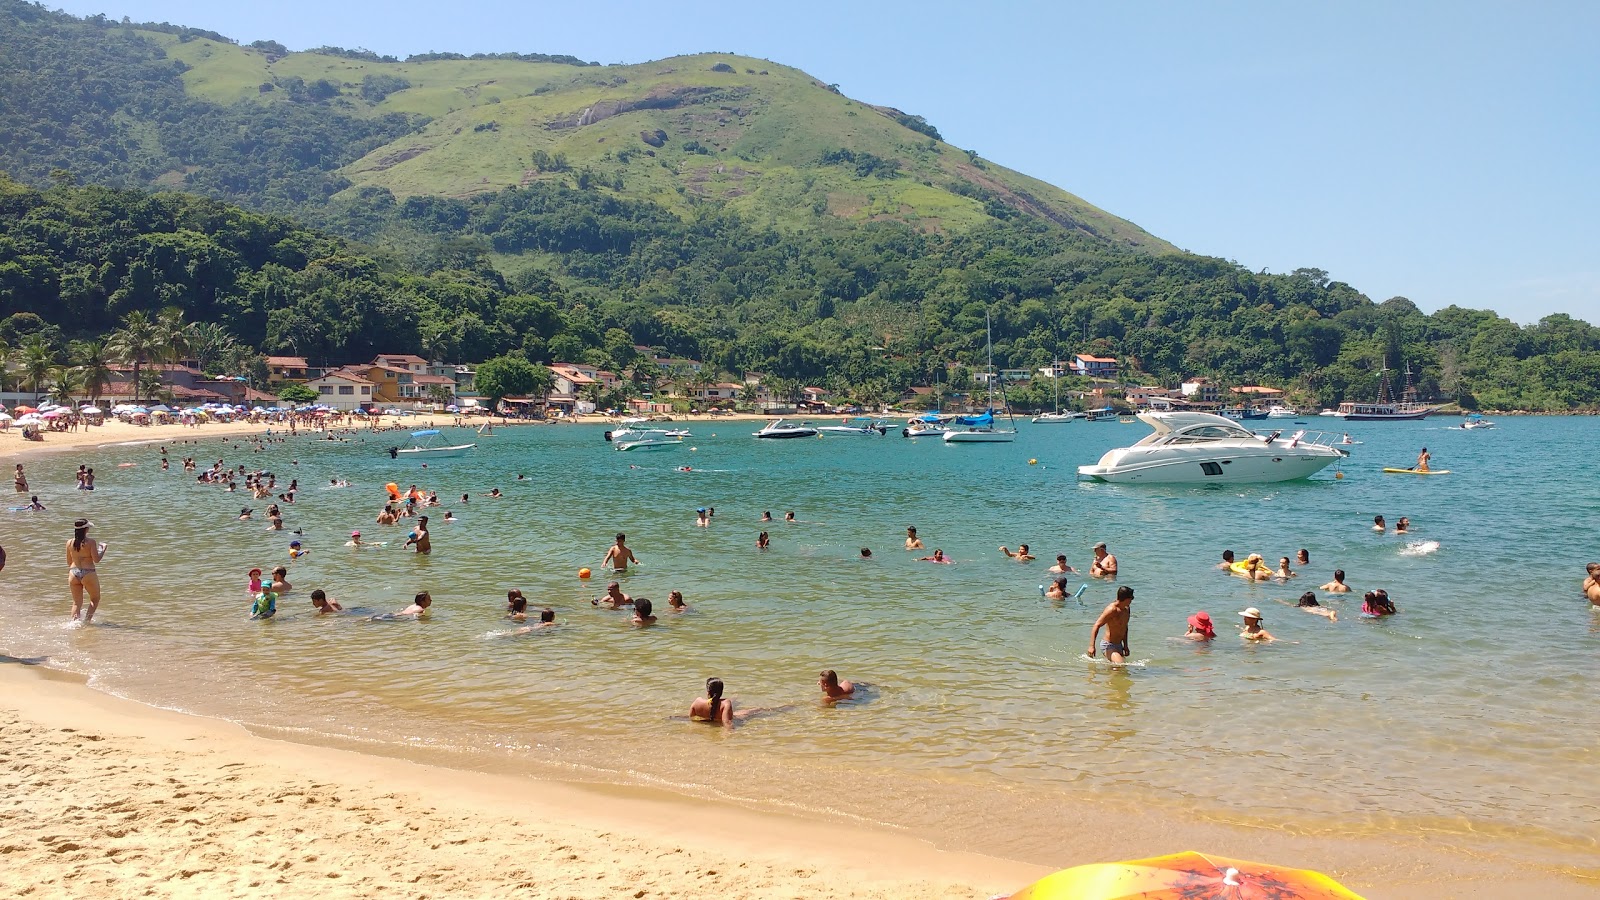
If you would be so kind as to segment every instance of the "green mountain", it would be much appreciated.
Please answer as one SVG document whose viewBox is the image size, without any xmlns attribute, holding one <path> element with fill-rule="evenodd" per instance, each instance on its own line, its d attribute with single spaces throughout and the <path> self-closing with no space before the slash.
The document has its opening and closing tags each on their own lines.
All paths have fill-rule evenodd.
<svg viewBox="0 0 1600 900">
<path fill-rule="evenodd" d="M 1491 312 L 1450 307 L 1427 315 L 1403 297 L 1378 303 L 1315 268 L 1275 275 L 1183 252 L 1065 193 L 951 147 L 921 118 L 852 101 L 794 69 L 719 53 L 627 66 L 599 66 L 563 56 L 431 54 L 402 62 L 335 48 L 296 54 L 268 41 L 241 48 L 221 35 L 178 26 L 78 19 L 18 0 L 0 0 L 0 173 L 0 280 L 0 347 L 22 354 L 26 372 L 45 372 L 130 320 L 203 322 L 212 364 L 226 371 L 250 352 L 285 352 L 336 365 L 403 348 L 450 360 L 577 360 L 650 378 L 635 344 L 706 361 L 715 373 L 764 372 L 780 385 L 819 384 L 872 403 L 918 384 L 961 391 L 984 360 L 985 318 L 992 318 L 996 364 L 1032 370 L 1079 351 L 1118 358 L 1132 379 L 1170 384 L 1191 375 L 1290 388 L 1302 402 L 1373 398 L 1381 365 L 1410 366 L 1423 393 L 1492 408 L 1558 409 L 1600 406 L 1600 329 L 1559 314 L 1523 328 Z M 1051 402 L 1046 378 L 1011 395 L 1023 407 Z"/>
<path fill-rule="evenodd" d="M 14 173 L 34 183 L 57 167 L 95 181 L 192 189 L 280 212 L 300 212 L 344 191 L 382 187 L 398 198 L 420 195 L 460 197 L 582 175 L 586 186 L 623 198 L 648 200 L 681 215 L 700 202 L 714 202 L 756 221 L 793 228 L 826 216 L 852 221 L 903 221 L 923 231 L 959 231 L 1012 216 L 1033 218 L 1124 246 L 1170 252 L 1172 246 L 1056 187 L 980 159 L 939 139 L 937 130 L 916 116 L 855 101 L 797 69 L 728 54 L 698 54 L 633 65 L 589 66 L 567 57 L 460 58 L 438 53 L 401 62 L 334 48 L 292 54 L 270 40 L 243 47 L 208 31 L 67 17 L 16 0 L 0 2 L 0 44 L 9 48 L 0 70 L 5 130 L 32 131 L 23 162 L 10 161 Z M 267 179 L 309 175 L 321 181 L 277 189 Z M 44 119 L 71 124 L 66 130 L 28 128 Z M 253 174 L 237 164 L 242 157 L 263 168 Z"/>
</svg>

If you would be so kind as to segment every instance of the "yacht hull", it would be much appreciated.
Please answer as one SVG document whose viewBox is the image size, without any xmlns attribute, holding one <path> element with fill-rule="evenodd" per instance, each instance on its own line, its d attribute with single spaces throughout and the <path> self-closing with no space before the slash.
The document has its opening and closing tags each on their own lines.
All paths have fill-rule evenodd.
<svg viewBox="0 0 1600 900">
<path fill-rule="evenodd" d="M 1281 482 L 1308 478 L 1342 457 L 1336 452 L 1304 453 L 1281 447 L 1270 453 L 1224 452 L 1179 457 L 1123 452 L 1122 456 L 1109 464 L 1104 458 L 1099 464 L 1079 467 L 1079 475 L 1092 480 L 1114 483 L 1213 483 L 1236 484 Z"/>
</svg>

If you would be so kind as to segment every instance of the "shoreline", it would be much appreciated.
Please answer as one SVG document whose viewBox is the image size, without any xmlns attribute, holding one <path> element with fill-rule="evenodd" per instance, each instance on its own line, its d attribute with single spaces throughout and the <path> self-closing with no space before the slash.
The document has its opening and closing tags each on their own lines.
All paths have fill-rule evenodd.
<svg viewBox="0 0 1600 900">
<path fill-rule="evenodd" d="M 864 898 L 932 897 L 947 900 L 984 900 L 1012 893 L 1061 867 L 1193 849 L 1326 871 L 1369 900 L 1528 895 L 1564 900 L 1594 895 L 1583 877 L 1510 861 L 1495 854 L 1438 854 L 1422 836 L 1315 838 L 1264 825 L 1226 824 L 1135 809 L 1094 808 L 1061 823 L 1061 849 L 1048 860 L 1017 860 L 952 849 L 884 827 L 849 824 L 645 786 L 494 773 L 407 758 L 402 747 L 363 751 L 262 734 L 240 723 L 157 707 L 100 691 L 76 673 L 0 654 L 0 746 L 14 762 L 0 821 L 0 842 L 12 848 L 7 864 L 26 866 L 37 884 L 69 898 L 159 892 L 211 897 L 299 896 L 312 890 L 334 896 L 375 896 L 397 883 L 425 884 L 436 891 L 570 897 L 673 896 Z"/>
<path fill-rule="evenodd" d="M 0 671 L 0 739 L 13 764 L 0 831 L 8 866 L 26 867 L 34 884 L 58 896 L 127 896 L 182 887 L 181 894 L 212 897 L 333 895 L 376 896 L 395 884 L 416 883 L 446 893 L 589 897 L 652 896 L 984 898 L 1018 889 L 1052 871 L 1044 867 L 934 847 L 914 838 L 747 809 L 657 790 L 568 783 L 444 768 L 383 756 L 261 737 L 236 724 L 165 710 L 99 692 L 72 674 L 4 656 Z"/>
</svg>

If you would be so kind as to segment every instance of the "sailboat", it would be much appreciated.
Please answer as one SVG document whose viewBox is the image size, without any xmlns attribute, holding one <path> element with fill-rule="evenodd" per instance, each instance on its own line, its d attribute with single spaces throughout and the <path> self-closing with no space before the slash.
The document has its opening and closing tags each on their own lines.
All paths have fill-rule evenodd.
<svg viewBox="0 0 1600 900">
<path fill-rule="evenodd" d="M 1061 367 L 1058 359 L 1053 363 L 1052 372 L 1052 380 L 1054 384 L 1054 412 L 1048 413 L 1043 413 L 1032 418 L 1032 424 L 1064 424 L 1069 423 L 1076 418 L 1081 418 L 1082 414 L 1071 411 L 1063 411 L 1060 406 L 1059 397 L 1059 385 L 1061 374 Z"/>
<path fill-rule="evenodd" d="M 1416 402 L 1416 389 L 1411 385 L 1411 371 L 1408 364 L 1405 374 L 1406 384 L 1402 402 L 1392 402 L 1389 397 L 1389 383 L 1386 364 L 1379 373 L 1379 393 L 1376 403 L 1345 402 L 1341 403 L 1336 414 L 1348 421 L 1396 421 L 1424 419 L 1438 407 Z"/>
<path fill-rule="evenodd" d="M 957 417 L 952 424 L 962 427 L 966 430 L 951 430 L 943 435 L 944 443 L 970 443 L 1011 442 L 1015 440 L 1017 431 L 1001 386 L 1000 391 L 1001 404 L 1009 424 L 1008 428 L 995 428 L 994 392 L 996 384 L 1001 380 L 996 376 L 992 358 L 992 329 L 986 312 L 986 339 L 988 359 L 989 403 L 985 412 L 977 416 Z"/>
</svg>

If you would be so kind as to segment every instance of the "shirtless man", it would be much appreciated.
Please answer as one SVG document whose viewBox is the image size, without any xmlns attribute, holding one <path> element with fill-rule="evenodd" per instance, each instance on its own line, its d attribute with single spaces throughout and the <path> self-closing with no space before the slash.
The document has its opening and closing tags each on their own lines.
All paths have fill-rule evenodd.
<svg viewBox="0 0 1600 900">
<path fill-rule="evenodd" d="M 621 591 L 619 583 L 614 581 L 608 584 L 605 595 L 592 601 L 592 605 L 599 605 L 603 604 L 610 608 L 617 608 L 623 606 L 631 606 L 634 602 L 633 598 Z"/>
<path fill-rule="evenodd" d="M 1104 650 L 1107 661 L 1117 664 L 1125 663 L 1129 655 L 1128 630 L 1134 591 L 1131 587 L 1124 585 L 1118 588 L 1115 601 L 1107 606 L 1094 623 L 1088 655 L 1094 659 L 1097 650 L 1096 641 L 1102 626 L 1107 630 L 1107 639 L 1099 643 L 1099 649 Z M 1096 548 L 1103 551 L 1103 544 Z"/>
<path fill-rule="evenodd" d="M 100 588 L 95 564 L 102 560 L 107 548 L 106 544 L 88 540 L 87 533 L 93 524 L 85 519 L 78 519 L 74 524 L 74 536 L 66 545 L 66 555 L 69 568 L 69 587 L 73 601 L 72 618 L 88 624 L 97 610 L 100 599 Z M 84 594 L 87 590 L 89 598 L 89 605 L 86 613 L 82 610 Z"/>
<path fill-rule="evenodd" d="M 1419 472 L 1428 472 L 1431 459 L 1431 455 L 1426 447 L 1423 447 L 1420 452 L 1414 469 Z"/>
<path fill-rule="evenodd" d="M 1008 557 L 1024 563 L 1032 561 L 1036 558 L 1030 554 L 1028 545 L 1024 543 L 1019 545 L 1018 551 L 1014 552 L 1010 551 L 1007 547 L 1001 546 L 999 550 Z"/>
<path fill-rule="evenodd" d="M 856 689 L 855 683 L 847 680 L 840 680 L 835 670 L 823 670 L 819 675 L 819 684 L 827 700 L 832 701 L 846 698 L 852 696 Z"/>
<path fill-rule="evenodd" d="M 272 574 L 272 579 L 266 590 L 281 595 L 291 590 L 292 586 L 286 579 L 287 572 L 286 568 L 282 566 L 278 566 L 273 569 Z"/>
<path fill-rule="evenodd" d="M 1118 561 L 1114 555 L 1109 554 L 1107 546 L 1103 541 L 1094 545 L 1093 551 L 1095 559 L 1091 566 L 1090 573 L 1092 577 L 1100 578 L 1115 579 L 1118 573 Z"/>
<path fill-rule="evenodd" d="M 918 536 L 916 526 L 907 526 L 906 532 L 905 547 L 906 550 L 917 550 L 924 549 L 924 545 L 922 541 Z"/>
<path fill-rule="evenodd" d="M 325 591 L 321 589 L 314 589 L 310 595 L 311 603 L 317 610 L 317 615 L 323 615 L 343 611 L 343 607 L 337 601 L 327 597 Z"/>
<path fill-rule="evenodd" d="M 1333 577 L 1333 581 L 1323 585 L 1318 589 L 1332 593 L 1348 593 L 1352 589 L 1344 582 L 1345 574 L 1342 569 L 1335 569 Z"/>
<path fill-rule="evenodd" d="M 1600 606 L 1600 563 L 1591 563 L 1586 566 L 1587 575 L 1582 586 L 1585 595 L 1592 605 Z"/>
<path fill-rule="evenodd" d="M 1054 574 L 1076 574 L 1077 570 L 1069 565 L 1064 554 L 1057 554 L 1055 564 L 1049 568 L 1048 572 Z"/>
<path fill-rule="evenodd" d="M 408 547 L 415 546 L 415 552 L 419 554 L 431 554 L 431 538 L 427 529 L 429 516 L 420 516 L 414 530 L 408 538 L 404 546 Z"/>
<path fill-rule="evenodd" d="M 611 567 L 618 572 L 627 572 L 629 563 L 638 564 L 639 562 L 631 549 L 626 546 L 626 534 L 618 532 L 615 537 L 615 543 L 607 552 L 601 564 L 601 568 Z"/>
<path fill-rule="evenodd" d="M 1234 551 L 1230 549 L 1222 551 L 1221 561 L 1215 568 L 1226 570 L 1230 570 L 1235 561 Z"/>
</svg>

